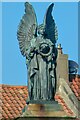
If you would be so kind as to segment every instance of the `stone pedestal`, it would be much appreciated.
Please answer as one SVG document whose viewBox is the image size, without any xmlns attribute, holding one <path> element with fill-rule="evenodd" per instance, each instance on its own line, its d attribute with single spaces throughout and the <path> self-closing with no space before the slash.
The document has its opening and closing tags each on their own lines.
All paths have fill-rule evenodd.
<svg viewBox="0 0 80 120">
<path fill-rule="evenodd" d="M 26 109 L 25 107 L 25 113 L 24 111 L 21 117 L 59 117 L 63 116 L 61 117 L 66 116 L 66 114 L 63 109 L 62 106 L 55 101 L 54 100 L 54 104 L 53 102 L 49 103 L 44 102 L 46 103 L 44 104 L 31 104 L 27 105 Z"/>
</svg>

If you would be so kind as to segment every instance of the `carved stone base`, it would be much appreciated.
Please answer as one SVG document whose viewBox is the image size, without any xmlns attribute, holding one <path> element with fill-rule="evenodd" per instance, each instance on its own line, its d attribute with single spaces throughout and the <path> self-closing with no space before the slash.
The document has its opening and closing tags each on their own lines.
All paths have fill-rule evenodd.
<svg viewBox="0 0 80 120">
<path fill-rule="evenodd" d="M 60 116 L 64 117 L 62 116 L 66 117 L 66 114 L 60 104 L 57 104 L 56 102 L 53 104 L 31 104 L 27 105 L 26 110 L 25 108 L 25 113 L 24 111 L 21 117 L 62 117 Z"/>
</svg>

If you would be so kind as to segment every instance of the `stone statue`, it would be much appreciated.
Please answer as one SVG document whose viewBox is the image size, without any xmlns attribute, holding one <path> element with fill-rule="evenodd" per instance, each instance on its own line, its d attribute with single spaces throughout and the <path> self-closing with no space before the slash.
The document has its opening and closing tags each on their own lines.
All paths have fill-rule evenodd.
<svg viewBox="0 0 80 120">
<path fill-rule="evenodd" d="M 57 39 L 57 30 L 54 19 L 53 18 L 51 12 L 52 14 L 53 5 L 55 4 L 51 4 L 48 8 L 44 18 L 43 24 L 42 24 L 38 26 L 35 12 L 31 4 L 27 2 L 25 4 L 25 13 L 20 22 L 19 27 L 17 32 L 17 36 L 19 41 L 19 45 L 22 55 L 26 57 L 26 62 L 28 70 L 28 86 L 29 100 L 54 100 L 54 96 L 56 89 L 56 76 L 55 72 L 56 66 L 56 62 L 57 52 L 55 44 Z"/>
</svg>

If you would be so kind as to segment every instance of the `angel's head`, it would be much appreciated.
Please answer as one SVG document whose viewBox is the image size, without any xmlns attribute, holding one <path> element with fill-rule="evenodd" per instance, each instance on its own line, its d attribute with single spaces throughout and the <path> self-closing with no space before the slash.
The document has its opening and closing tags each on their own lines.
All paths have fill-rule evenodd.
<svg viewBox="0 0 80 120">
<path fill-rule="evenodd" d="M 42 36 L 44 36 L 45 32 L 45 29 L 44 24 L 42 24 L 38 26 L 38 34 Z"/>
</svg>

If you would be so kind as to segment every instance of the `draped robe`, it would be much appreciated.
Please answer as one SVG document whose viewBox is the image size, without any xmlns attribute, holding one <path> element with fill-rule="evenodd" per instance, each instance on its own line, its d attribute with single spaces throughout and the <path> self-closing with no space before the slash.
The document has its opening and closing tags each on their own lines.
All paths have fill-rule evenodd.
<svg viewBox="0 0 80 120">
<path fill-rule="evenodd" d="M 43 56 L 39 53 L 35 52 L 34 51 L 33 56 L 29 64 L 28 69 L 28 85 L 29 99 L 32 100 L 52 100 L 54 99 L 55 87 L 56 83 L 55 70 L 55 60 L 52 55 L 53 55 L 51 52 L 51 54 L 47 56 Z M 53 51 L 53 48 L 52 49 Z"/>
</svg>

